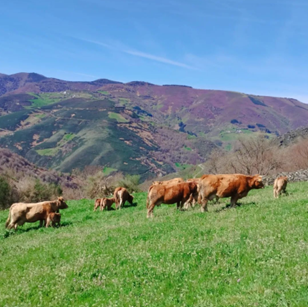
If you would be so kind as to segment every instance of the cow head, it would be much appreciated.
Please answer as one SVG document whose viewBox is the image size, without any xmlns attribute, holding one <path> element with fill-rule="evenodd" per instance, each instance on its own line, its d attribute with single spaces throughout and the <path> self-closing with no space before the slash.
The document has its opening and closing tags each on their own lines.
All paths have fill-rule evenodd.
<svg viewBox="0 0 308 307">
<path fill-rule="evenodd" d="M 133 200 L 134 196 L 130 195 L 128 195 L 128 200 L 131 205 L 133 204 Z"/>
<path fill-rule="evenodd" d="M 257 189 L 264 188 L 264 183 L 262 181 L 262 176 L 258 175 L 255 175 L 254 177 L 253 175 L 251 187 L 254 189 Z"/>
<path fill-rule="evenodd" d="M 57 200 L 58 204 L 58 209 L 64 209 L 68 208 L 68 205 L 64 202 L 64 198 L 62 197 L 58 197 L 58 202 Z"/>
</svg>

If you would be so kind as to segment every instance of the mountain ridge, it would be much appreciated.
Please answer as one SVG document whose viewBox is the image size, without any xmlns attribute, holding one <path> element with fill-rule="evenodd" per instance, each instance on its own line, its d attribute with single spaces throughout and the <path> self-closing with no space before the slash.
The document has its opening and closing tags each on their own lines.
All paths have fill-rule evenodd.
<svg viewBox="0 0 308 307">
<path fill-rule="evenodd" d="M 240 137 L 248 138 L 260 133 L 270 138 L 307 125 L 308 115 L 308 106 L 293 98 L 281 98 L 248 94 L 230 91 L 195 89 L 189 86 L 177 85 L 157 85 L 142 81 L 133 81 L 125 83 L 104 79 L 85 82 L 66 81 L 47 77 L 34 73 L 19 73 L 12 75 L 0 75 L 0 147 L 6 147 L 27 158 L 38 165 L 63 171 L 70 171 L 75 167 L 82 168 L 87 165 L 101 165 L 124 172 L 131 171 L 144 177 L 163 175 L 178 169 L 204 162 L 213 149 L 219 147 L 230 150 L 236 140 Z"/>
</svg>

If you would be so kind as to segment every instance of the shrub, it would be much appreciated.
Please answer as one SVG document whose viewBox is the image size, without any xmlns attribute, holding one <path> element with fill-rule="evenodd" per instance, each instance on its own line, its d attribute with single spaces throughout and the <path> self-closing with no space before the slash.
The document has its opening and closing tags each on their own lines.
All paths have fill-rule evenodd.
<svg viewBox="0 0 308 307">
<path fill-rule="evenodd" d="M 140 190 L 138 186 L 139 185 L 140 177 L 139 175 L 126 175 L 124 178 L 118 181 L 118 186 L 121 186 L 127 189 L 130 193 L 135 192 L 140 192 Z"/>
<path fill-rule="evenodd" d="M 36 179 L 29 177 L 23 177 L 16 185 L 19 198 L 19 201 L 30 202 L 37 202 L 41 201 L 50 200 L 59 196 L 62 195 L 62 191 L 61 187 L 55 184 L 44 183 L 38 179 Z"/>
<path fill-rule="evenodd" d="M 0 209 L 5 209 L 9 207 L 11 203 L 12 195 L 12 190 L 8 182 L 5 177 L 0 177 Z"/>
</svg>

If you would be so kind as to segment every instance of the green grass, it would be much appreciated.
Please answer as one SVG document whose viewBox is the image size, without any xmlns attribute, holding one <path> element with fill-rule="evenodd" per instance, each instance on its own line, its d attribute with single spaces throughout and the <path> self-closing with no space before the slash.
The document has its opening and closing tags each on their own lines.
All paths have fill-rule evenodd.
<svg viewBox="0 0 308 307">
<path fill-rule="evenodd" d="M 121 115 L 117 113 L 112 112 L 108 112 L 108 116 L 109 118 L 117 120 L 119 122 L 128 122 L 128 120 L 127 120 Z"/>
<path fill-rule="evenodd" d="M 290 195 L 274 200 L 271 187 L 250 192 L 249 196 L 240 200 L 241 206 L 234 209 L 225 209 L 228 199 L 221 200 L 223 204 L 210 206 L 210 213 L 201 214 L 198 208 L 183 212 L 176 211 L 175 206 L 162 205 L 154 210 L 154 219 L 147 220 L 145 207 L 146 193 L 135 194 L 136 207 L 127 207 L 119 211 L 93 212 L 93 200 L 68 201 L 69 209 L 61 211 L 63 227 L 52 229 L 38 228 L 38 223 L 25 225 L 15 232 L 2 229 L 0 233 L 0 306 L 7 306 L 216 306 L 265 306 L 308 306 L 308 265 L 307 196 L 308 182 L 289 184 L 288 189 Z M 0 224 L 4 225 L 8 211 L 0 212 Z"/>
<path fill-rule="evenodd" d="M 107 91 L 97 91 L 100 93 L 104 95 L 109 95 L 111 94 Z"/>
<path fill-rule="evenodd" d="M 31 108 L 38 108 L 51 104 L 55 103 L 60 101 L 61 99 L 62 98 L 60 93 L 43 93 L 39 94 L 29 93 L 31 95 L 35 97 L 35 98 L 30 100 L 32 103 L 30 107 Z"/>
<path fill-rule="evenodd" d="M 188 164 L 182 164 L 178 162 L 177 163 L 176 161 L 175 166 L 181 170 L 183 170 L 190 167 L 192 165 Z"/>
<path fill-rule="evenodd" d="M 46 148 L 48 149 L 44 149 L 36 150 L 37 153 L 42 156 L 54 156 L 58 153 L 59 149 L 60 148 Z"/>
<path fill-rule="evenodd" d="M 126 98 L 119 98 L 118 100 L 120 105 L 122 106 L 126 105 L 130 103 L 130 99 Z"/>
<path fill-rule="evenodd" d="M 109 174 L 115 171 L 117 171 L 117 169 L 109 167 L 104 167 L 103 171 L 104 175 L 108 176 Z"/>
<path fill-rule="evenodd" d="M 228 130 L 222 131 L 221 131 L 219 135 L 219 139 L 223 141 L 232 141 L 236 140 L 241 137 L 251 136 L 251 135 L 253 132 L 247 129 L 240 129 L 242 128 L 235 129 L 233 128 Z M 236 131 L 241 131 L 240 133 Z M 226 132 L 229 131 L 231 132 Z"/>
</svg>

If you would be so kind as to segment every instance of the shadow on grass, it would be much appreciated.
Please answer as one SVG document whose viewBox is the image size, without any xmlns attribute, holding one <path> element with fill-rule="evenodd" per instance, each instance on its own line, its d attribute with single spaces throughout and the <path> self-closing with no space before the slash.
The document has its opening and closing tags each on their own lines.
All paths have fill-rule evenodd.
<svg viewBox="0 0 308 307">
<path fill-rule="evenodd" d="M 245 206 L 256 205 L 256 203 L 255 202 L 251 202 L 249 203 L 237 203 L 236 206 L 232 207 L 231 204 L 226 204 L 226 206 L 219 208 L 216 210 L 213 211 L 217 213 L 224 211 L 225 210 L 226 210 L 239 207 Z"/>
<path fill-rule="evenodd" d="M 137 205 L 136 201 L 135 203 L 130 204 L 129 202 L 127 205 L 127 203 L 122 206 L 122 208 L 136 207 Z"/>
<path fill-rule="evenodd" d="M 5 233 L 3 235 L 4 238 L 7 238 L 13 235 L 15 235 L 29 232 L 30 231 L 37 231 L 41 229 L 45 229 L 47 227 L 43 226 L 38 226 L 40 225 L 32 227 L 26 229 L 20 228 L 23 226 L 20 226 L 17 230 L 11 229 L 5 229 Z M 54 227 L 51 226 L 47 228 L 60 228 L 69 226 L 73 224 L 72 222 L 64 222 L 60 224 L 62 225 L 58 225 Z"/>
</svg>

